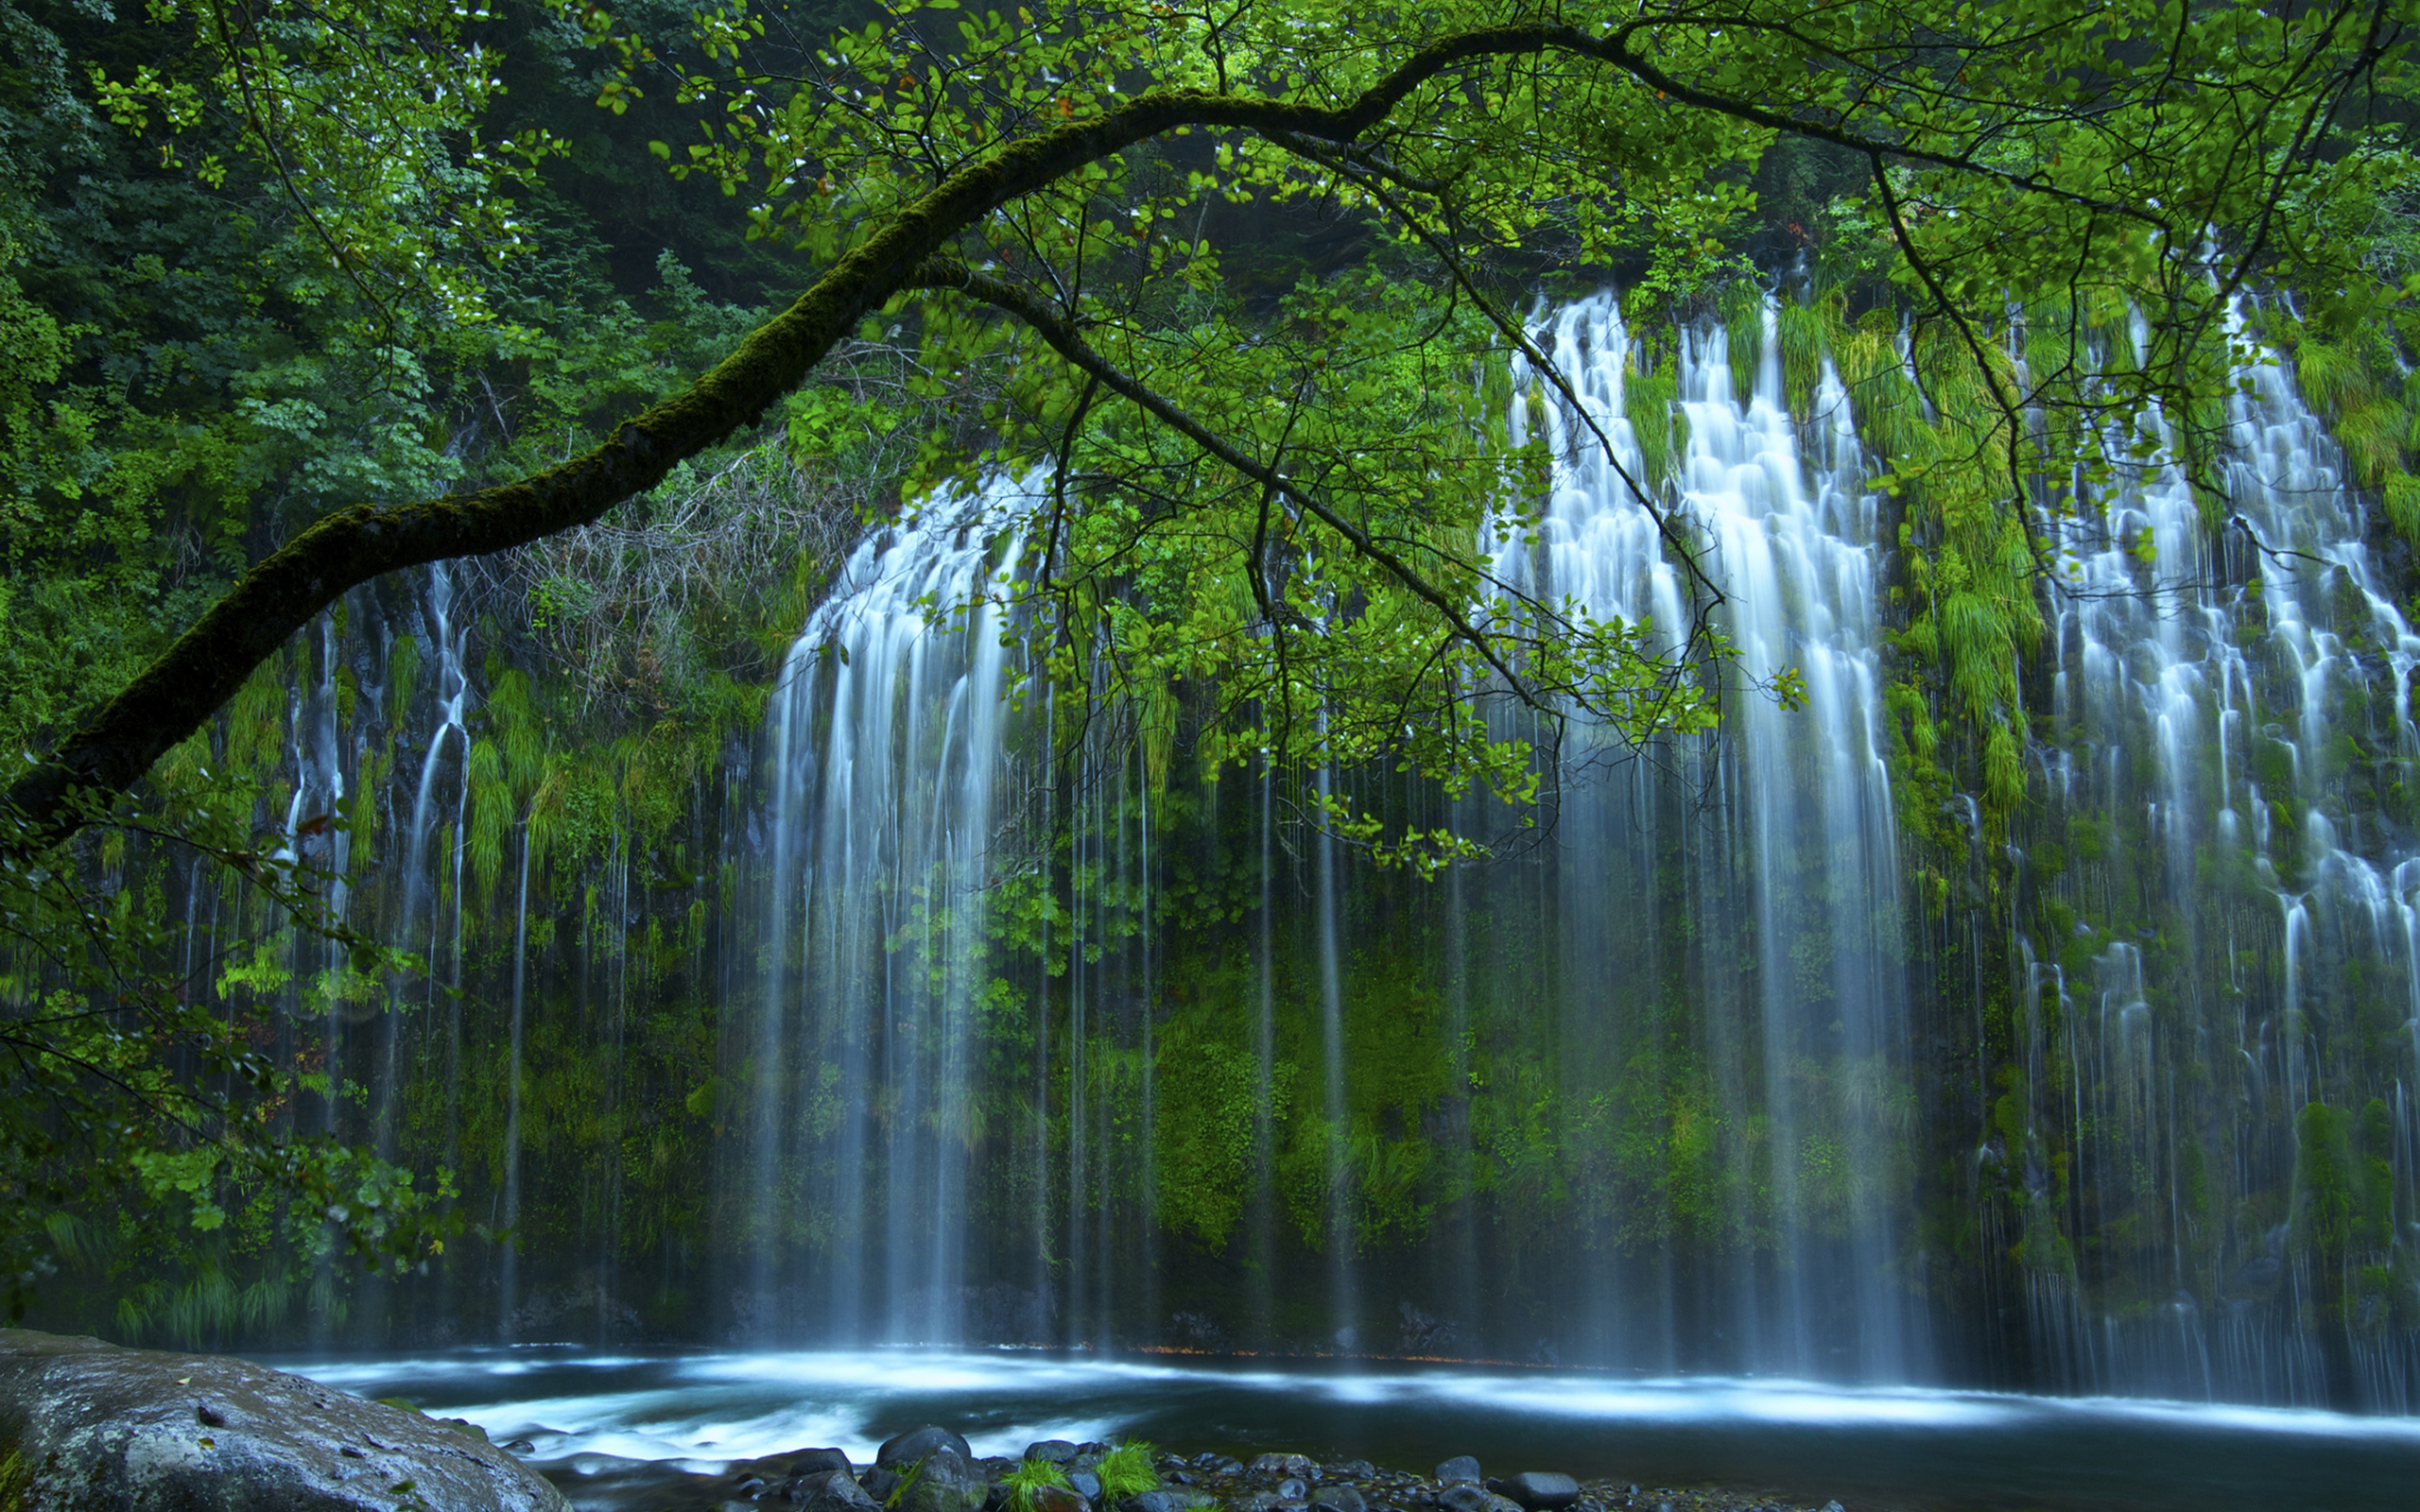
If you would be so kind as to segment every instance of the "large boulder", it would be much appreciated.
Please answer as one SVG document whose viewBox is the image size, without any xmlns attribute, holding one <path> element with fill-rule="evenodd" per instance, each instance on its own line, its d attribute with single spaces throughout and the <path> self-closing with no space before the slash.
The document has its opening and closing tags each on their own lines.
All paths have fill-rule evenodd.
<svg viewBox="0 0 2420 1512">
<path fill-rule="evenodd" d="M 936 1447 L 903 1471 L 904 1488 L 899 1491 L 895 1504 L 903 1512 L 982 1512 L 991 1486 L 984 1475 L 955 1449 Z"/>
<path fill-rule="evenodd" d="M 925 1425 L 896 1435 L 880 1445 L 874 1461 L 877 1468 L 904 1473 L 908 1465 L 922 1459 L 938 1450 L 946 1449 L 954 1452 L 963 1461 L 971 1462 L 975 1457 L 965 1439 L 954 1432 L 937 1425 Z"/>
<path fill-rule="evenodd" d="M 0 1462 L 16 1455 L 15 1485 L 0 1488 L 0 1504 L 63 1512 L 390 1512 L 400 1504 L 456 1512 L 569 1512 L 556 1488 L 475 1434 L 238 1359 L 126 1349 L 96 1340 L 0 1329 Z"/>
<path fill-rule="evenodd" d="M 878 1512 L 880 1504 L 843 1471 L 828 1469 L 815 1469 L 785 1484 L 782 1494 L 785 1500 L 810 1512 Z"/>
</svg>

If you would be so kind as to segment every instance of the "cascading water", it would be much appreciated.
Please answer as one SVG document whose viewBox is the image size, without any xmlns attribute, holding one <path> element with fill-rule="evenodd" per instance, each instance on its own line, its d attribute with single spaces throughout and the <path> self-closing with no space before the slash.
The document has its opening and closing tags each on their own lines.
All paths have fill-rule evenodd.
<svg viewBox="0 0 2420 1512">
<path fill-rule="evenodd" d="M 744 1171 L 756 1217 L 753 1313 L 767 1329 L 803 1326 L 839 1339 L 954 1340 L 962 1335 L 967 1158 L 979 1119 L 971 1053 L 979 1001 L 1003 727 L 1008 723 L 1002 599 L 1016 564 L 1012 524 L 1023 491 L 1003 479 L 973 500 L 935 500 L 909 523 L 863 543 L 790 652 L 773 707 L 765 991 L 754 1044 L 752 1149 Z M 784 1275 L 776 1259 L 803 1238 L 810 1267 Z"/>
<path fill-rule="evenodd" d="M 1864 489 L 1847 395 L 1826 363 L 1806 423 L 1786 410 L 1772 312 L 1749 396 L 1737 399 L 1725 330 L 1685 331 L 1668 360 L 1687 432 L 1666 504 L 1724 601 L 1711 610 L 1737 652 L 1723 733 L 1627 765 L 1601 733 L 1582 728 L 1565 749 L 1559 829 L 1533 882 L 1557 900 L 1558 974 L 1544 989 L 1564 1096 L 1598 1121 L 1582 1138 L 1614 1160 L 1590 1173 L 1609 1257 L 1594 1273 L 1594 1349 L 1628 1363 L 1902 1380 L 1927 1364 L 1900 1242 L 1912 1188 L 1901 1125 L 1910 1055 L 1906 985 L 1898 964 L 1897 850 L 1881 744 L 1876 505 Z M 1541 406 L 1558 468 L 1532 552 L 1499 540 L 1499 574 L 1537 600 L 1571 599 L 1598 617 L 1649 622 L 1676 653 L 1698 606 L 1635 483 L 1650 472 L 1625 413 L 1625 371 L 1642 361 L 1609 294 L 1556 310 L 1536 329 L 1585 414 L 1557 401 Z M 1687 1193 L 1621 1162 L 1636 1128 L 1662 1116 L 1704 1143 L 1691 1158 L 1716 1191 Z M 1676 1243 L 1709 1249 L 1718 1268 L 1683 1278 L 1668 1263 Z M 1534 374 L 1515 364 L 1514 440 L 1526 438 Z M 1764 691 L 1795 667 L 1807 707 L 1791 712 Z"/>
<path fill-rule="evenodd" d="M 2041 755 L 2051 822 L 2035 827 L 2031 863 L 2071 935 L 2057 958 L 2031 962 L 2024 1030 L 1990 1160 L 2016 1166 L 2034 1192 L 2021 1242 L 2035 1345 L 2078 1388 L 2346 1400 L 2409 1412 L 2420 1399 L 2420 1356 L 2394 1319 L 2420 1163 L 2408 1105 L 2420 1016 L 2413 833 L 2404 792 L 2420 753 L 2408 691 L 2420 644 L 2385 584 L 2360 502 L 2343 483 L 2341 454 L 2275 360 L 2247 366 L 2229 409 L 2221 481 L 2228 518 L 2214 528 L 2176 466 L 2137 467 L 2081 508 L 2046 493 L 2043 516 L 2055 551 L 2050 736 Z M 2314 1233 L 2339 1183 L 2356 1193 L 2342 1233 Z M 2042 1169 L 2052 1145 L 2073 1153 L 2068 1171 Z"/>
<path fill-rule="evenodd" d="M 2041 499 L 2048 628 L 2012 714 L 2032 766 L 2021 812 L 1895 779 L 1883 755 L 1927 669 L 1887 635 L 1897 510 L 1867 484 L 1866 442 L 1893 418 L 1819 362 L 1785 380 L 1773 309 L 1751 361 L 1748 321 L 1638 335 L 1606 295 L 1541 313 L 1534 327 L 1579 402 L 1514 364 L 1513 438 L 1542 431 L 1557 463 L 1526 540 L 1504 530 L 1496 572 L 1529 595 L 1650 624 L 1670 647 L 1699 615 L 1731 643 L 1721 729 L 1632 750 L 1583 724 L 1547 758 L 1555 824 L 1540 843 L 1416 885 L 1299 823 L 1322 786 L 1496 839 L 1510 812 L 1361 771 L 1230 769 L 1214 783 L 1095 666 L 1020 683 L 1008 605 L 1029 494 L 1004 479 L 868 540 L 791 649 L 757 743 L 735 738 L 667 827 L 616 826 L 610 763 L 560 781 L 564 733 L 480 680 L 445 576 L 356 594 L 350 626 L 328 622 L 277 737 L 296 771 L 287 832 L 338 808 L 382 818 L 332 865 L 361 923 L 429 958 L 389 1005 L 326 1002 L 331 1128 L 457 1171 L 475 1210 L 522 1234 L 493 1273 L 502 1337 L 727 1325 L 745 1340 L 971 1341 L 1474 1355 L 1634 1366 L 2412 1405 L 2414 1074 L 2420 1044 L 2420 750 L 2407 692 L 2420 651 L 2339 455 L 2280 366 L 2254 367 L 2228 420 L 2228 525 L 2213 530 L 2174 471 L 2152 465 Z M 517 718 L 526 745 L 501 809 L 447 785 Z M 413 1310 L 378 1302 L 346 1326 L 367 1339 L 410 1326 Z M 1646 484 L 1696 565 L 1685 564 L 1622 473 Z M 218 903 L 182 899 L 202 932 Z"/>
</svg>

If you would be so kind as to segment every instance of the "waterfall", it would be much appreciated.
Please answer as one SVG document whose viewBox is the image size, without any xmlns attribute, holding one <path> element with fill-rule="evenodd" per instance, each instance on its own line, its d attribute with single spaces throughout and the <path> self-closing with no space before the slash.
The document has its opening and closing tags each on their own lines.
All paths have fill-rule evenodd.
<svg viewBox="0 0 2420 1512">
<path fill-rule="evenodd" d="M 808 1327 L 836 1339 L 953 1341 L 962 1334 L 967 1158 L 977 1133 L 972 1042 L 979 1002 L 997 787 L 1008 713 L 1003 597 L 1017 566 L 1013 524 L 1025 491 L 1001 479 L 972 499 L 941 499 L 858 547 L 788 655 L 770 713 L 773 767 L 766 917 L 767 985 L 754 1037 L 750 1208 L 755 1214 L 754 1314 L 769 1327 Z M 795 1277 L 780 1268 L 802 1239 L 812 1266 Z"/>
<path fill-rule="evenodd" d="M 1927 1366 L 1900 1241 L 1913 1195 L 1902 1124 L 1910 1055 L 1889 773 L 1882 759 L 1877 504 L 1864 489 L 1848 396 L 1826 362 L 1805 422 L 1785 408 L 1774 312 L 1768 308 L 1750 393 L 1737 396 L 1725 329 L 1685 329 L 1666 361 L 1687 434 L 1661 501 L 1723 599 L 1711 612 L 1735 650 L 1723 731 L 1637 761 L 1601 731 L 1582 727 L 1565 743 L 1558 827 L 1536 881 L 1556 900 L 1557 979 L 1539 988 L 1554 1017 L 1538 1040 L 1568 1100 L 1590 1110 L 1582 1138 L 1599 1158 L 1663 1117 L 1705 1125 L 1702 1169 L 1716 1190 L 1682 1194 L 1619 1163 L 1591 1173 L 1610 1260 L 1593 1274 L 1594 1347 L 1630 1363 L 1898 1380 Z M 1533 330 L 1578 400 L 1531 403 L 1540 377 L 1516 361 L 1511 425 L 1517 443 L 1540 411 L 1557 467 L 1531 552 L 1506 535 L 1494 541 L 1500 576 L 1537 601 L 1573 600 L 1595 616 L 1648 622 L 1677 655 L 1698 603 L 1635 483 L 1651 476 L 1624 406 L 1630 372 L 1657 358 L 1635 348 L 1610 293 L 1553 310 Z M 1676 1242 L 1710 1248 L 1717 1266 L 1683 1279 L 1668 1263 Z M 1763 691 L 1791 668 L 1803 677 L 1807 707 L 1792 712 Z"/>
<path fill-rule="evenodd" d="M 2225 518 L 2205 516 L 2186 473 L 2164 453 L 2069 508 L 2046 493 L 2042 520 L 2053 546 L 2050 823 L 2037 826 L 2036 853 L 2057 853 L 2046 889 L 2072 920 L 2068 955 L 2090 960 L 2093 999 L 2028 1028 L 2024 1132 L 2079 1152 L 2071 1227 L 2097 1241 L 2082 1257 L 2042 1269 L 2029 1296 L 2056 1298 L 2034 1322 L 2081 1389 L 2229 1394 L 2278 1400 L 2349 1400 L 2408 1411 L 2420 1401 L 2420 1356 L 2389 1319 L 2410 1236 L 2369 1231 L 2370 1256 L 2284 1260 L 2312 1161 L 2335 1159 L 2305 1143 L 2307 1110 L 2352 1122 L 2356 1158 L 2391 1163 L 2393 1217 L 2408 1228 L 2414 1193 L 2402 1091 L 2420 1046 L 2409 1033 L 2420 996 L 2410 808 L 2398 799 L 2420 754 L 2409 691 L 2420 644 L 2386 585 L 2360 498 L 2345 483 L 2341 452 L 2297 392 L 2288 364 L 2267 355 L 2238 369 L 2218 478 Z M 2092 1324 L 2071 1296 L 2082 1285 L 2135 1302 Z M 2060 1097 L 2038 1067 L 2063 1045 L 2073 1085 Z M 2169 423 L 2154 413 L 2153 435 L 2172 452 Z M 2138 832 L 2152 843 L 2128 858 L 2116 856 Z"/>
<path fill-rule="evenodd" d="M 2046 632 L 2006 713 L 2029 778 L 2018 810 L 1893 774 L 1892 731 L 1937 668 L 1890 636 L 1900 510 L 1875 487 L 1856 394 L 1826 360 L 1783 376 L 1784 313 L 1638 335 L 1610 293 L 1539 310 L 1530 328 L 1571 392 L 1515 359 L 1508 426 L 1553 455 L 1547 493 L 1481 539 L 1505 595 L 1643 624 L 1675 655 L 1700 623 L 1723 636 L 1720 728 L 1631 747 L 1604 729 L 1496 702 L 1496 732 L 1535 743 L 1550 827 L 1426 886 L 1385 873 L 1302 817 L 1331 798 L 1409 809 L 1480 841 L 1518 833 L 1512 810 L 1359 770 L 1234 767 L 1214 780 L 1155 747 L 1104 659 L 1041 675 L 1006 644 L 1024 552 L 1030 485 L 1005 478 L 927 505 L 858 546 L 785 660 L 743 797 L 729 799 L 720 976 L 710 1215 L 741 1337 L 1445 1354 L 1869 1382 L 1936 1381 L 2410 1407 L 2420 1396 L 2411 1238 L 2420 1143 L 2408 1090 L 2420 1064 L 2420 747 L 2408 692 L 2420 654 L 2359 493 L 2283 363 L 2247 365 L 2220 455 L 2225 518 L 2162 457 L 2036 485 Z M 636 1098 L 648 857 L 618 838 L 590 873 L 579 1003 L 598 1002 L 603 1095 Z M 526 837 L 510 967 L 510 1055 L 547 1027 Z M 441 949 L 425 890 L 438 756 L 423 758 L 402 917 Z M 579 1239 L 582 1264 L 618 1254 L 618 1156 Z M 518 1101 L 507 1115 L 507 1222 L 547 1200 L 520 1166 Z M 2358 1223 L 2315 1238 L 2310 1193 L 2342 1188 Z M 539 1261 L 507 1257 L 505 1306 Z"/>
</svg>

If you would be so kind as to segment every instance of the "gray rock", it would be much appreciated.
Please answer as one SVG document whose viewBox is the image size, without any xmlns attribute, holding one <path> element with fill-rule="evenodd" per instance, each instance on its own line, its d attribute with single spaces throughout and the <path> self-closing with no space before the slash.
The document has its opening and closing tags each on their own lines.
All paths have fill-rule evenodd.
<svg viewBox="0 0 2420 1512">
<path fill-rule="evenodd" d="M 944 1446 L 931 1450 L 915 1462 L 913 1469 L 903 1473 L 905 1484 L 894 1503 L 903 1512 L 981 1512 L 991 1485 L 963 1454 Z"/>
<path fill-rule="evenodd" d="M 1305 1481 L 1298 1476 L 1289 1475 L 1278 1482 L 1274 1489 L 1279 1501 L 1288 1503 L 1303 1503 L 1308 1501 L 1309 1489 Z"/>
<path fill-rule="evenodd" d="M 1360 1491 L 1351 1485 L 1322 1485 L 1312 1495 L 1311 1502 L 1314 1508 L 1325 1508 L 1329 1512 L 1368 1512 L 1367 1504 Z"/>
<path fill-rule="evenodd" d="M 975 1467 L 988 1481 L 995 1484 L 1003 1480 L 1015 1469 L 1019 1461 L 1003 1456 L 987 1456 L 974 1462 Z"/>
<path fill-rule="evenodd" d="M 13 1446 L 23 1467 L 13 1503 L 27 1508 L 208 1508 L 220 1512 L 382 1512 L 406 1497 L 450 1512 L 570 1512 L 562 1494 L 502 1450 L 408 1410 L 376 1404 L 318 1383 L 232 1358 L 122 1349 L 96 1340 L 0 1329 L 0 1442 Z"/>
<path fill-rule="evenodd" d="M 1519 1503 L 1504 1496 L 1467 1483 L 1455 1483 L 1439 1493 L 1435 1503 L 1448 1512 L 1526 1512 Z"/>
<path fill-rule="evenodd" d="M 1580 1500 L 1580 1487 L 1572 1477 L 1564 1473 L 1545 1471 L 1523 1471 L 1507 1479 L 1494 1488 L 1531 1512 L 1558 1512 Z"/>
<path fill-rule="evenodd" d="M 1275 1479 L 1287 1477 L 1306 1477 L 1315 1473 L 1318 1466 L 1305 1455 L 1272 1453 L 1258 1454 L 1247 1467 L 1247 1473 L 1257 1479 Z"/>
<path fill-rule="evenodd" d="M 1279 1505 L 1279 1499 L 1274 1493 L 1264 1490 L 1248 1492 L 1227 1499 L 1224 1504 L 1229 1512 L 1270 1512 Z"/>
<path fill-rule="evenodd" d="M 1028 1444 L 1022 1456 L 1027 1460 L 1043 1460 L 1057 1464 L 1063 1465 L 1077 1458 L 1078 1449 L 1074 1443 L 1065 1440 L 1054 1439 Z"/>
<path fill-rule="evenodd" d="M 792 1478 L 784 1487 L 783 1496 L 788 1502 L 805 1508 L 807 1512 L 878 1512 L 880 1503 L 846 1472 L 821 1469 Z"/>
<path fill-rule="evenodd" d="M 1052 1485 L 1032 1487 L 1028 1493 L 1028 1512 L 1089 1512 L 1090 1504 L 1080 1496 L 1069 1487 Z"/>
<path fill-rule="evenodd" d="M 1207 1472 L 1231 1475 L 1241 1474 L 1244 1469 L 1242 1462 L 1231 1456 L 1215 1452 L 1205 1452 L 1197 1456 L 1193 1462 L 1197 1469 Z"/>
<path fill-rule="evenodd" d="M 1478 1485 L 1482 1479 L 1479 1463 L 1472 1456 L 1462 1455 L 1450 1458 L 1437 1466 L 1434 1478 L 1441 1483 Z"/>
<path fill-rule="evenodd" d="M 876 1503 L 887 1503 L 902 1483 L 903 1476 L 890 1469 L 876 1468 L 866 1470 L 856 1477 L 857 1483 Z"/>
<path fill-rule="evenodd" d="M 1140 1493 L 1127 1498 L 1118 1504 L 1120 1512 L 1194 1512 L 1216 1503 L 1212 1499 L 1199 1492 L 1163 1488 Z"/>
<path fill-rule="evenodd" d="M 1102 1495 L 1102 1485 L 1097 1473 L 1090 1469 L 1078 1469 L 1068 1472 L 1068 1482 L 1071 1487 L 1089 1502 L 1098 1502 Z"/>
<path fill-rule="evenodd" d="M 1371 1479 L 1378 1473 L 1369 1461 L 1357 1459 L 1325 1466 L 1321 1473 L 1324 1481 L 1358 1481 Z"/>
<path fill-rule="evenodd" d="M 1845 1508 L 1838 1501 L 1834 1500 L 1826 1503 L 1821 1512 L 1845 1512 Z"/>
<path fill-rule="evenodd" d="M 965 1440 L 954 1432 L 935 1425 L 925 1425 L 897 1435 L 884 1442 L 877 1451 L 875 1466 L 882 1469 L 902 1471 L 907 1464 L 922 1459 L 938 1450 L 945 1448 L 955 1452 L 962 1462 L 971 1463 L 975 1457 Z"/>
<path fill-rule="evenodd" d="M 854 1478 L 856 1469 L 844 1451 L 836 1448 L 818 1448 L 802 1451 L 789 1457 L 789 1473 L 794 1477 L 827 1471 L 835 1471 Z"/>
</svg>

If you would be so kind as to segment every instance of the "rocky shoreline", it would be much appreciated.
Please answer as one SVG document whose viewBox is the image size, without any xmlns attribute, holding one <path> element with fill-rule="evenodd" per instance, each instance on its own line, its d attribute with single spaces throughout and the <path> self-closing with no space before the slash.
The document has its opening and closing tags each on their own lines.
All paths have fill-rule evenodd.
<svg viewBox="0 0 2420 1512">
<path fill-rule="evenodd" d="M 976 1456 L 959 1434 L 929 1424 L 886 1441 L 871 1465 L 859 1469 L 840 1449 L 807 1449 L 735 1463 L 717 1475 L 684 1476 L 636 1499 L 615 1498 L 624 1512 L 1846 1512 L 1839 1501 L 1810 1503 L 1728 1488 L 1652 1486 L 1613 1479 L 1581 1480 L 1561 1471 L 1530 1469 L 1491 1475 L 1474 1456 L 1454 1455 L 1426 1472 L 1379 1467 L 1361 1459 L 1322 1462 L 1301 1453 L 1263 1452 L 1247 1461 L 1219 1452 L 1149 1454 L 1152 1487 L 1117 1494 L 1099 1473 L 1114 1445 L 1047 1440 L 1028 1445 L 1021 1458 Z M 1065 1486 L 1030 1485 L 1037 1463 L 1057 1469 Z M 579 1501 L 580 1486 L 559 1479 L 561 1487 Z"/>
</svg>

